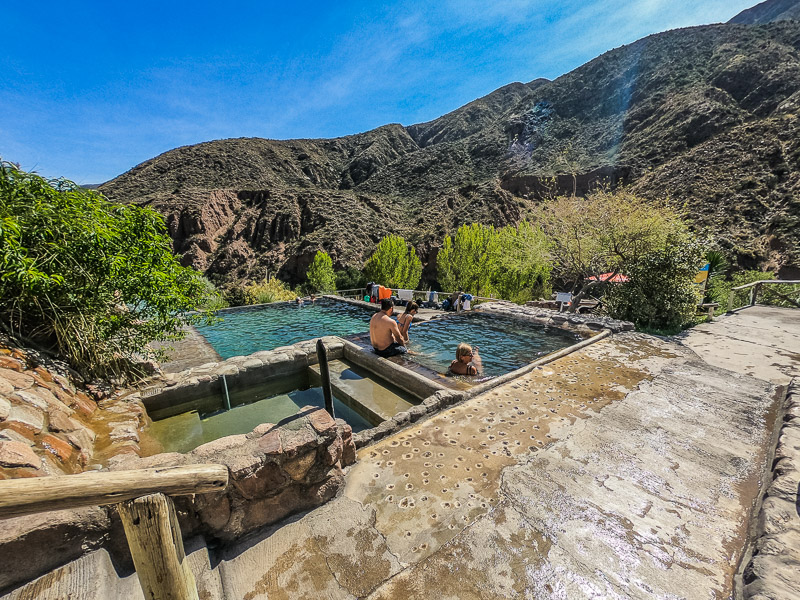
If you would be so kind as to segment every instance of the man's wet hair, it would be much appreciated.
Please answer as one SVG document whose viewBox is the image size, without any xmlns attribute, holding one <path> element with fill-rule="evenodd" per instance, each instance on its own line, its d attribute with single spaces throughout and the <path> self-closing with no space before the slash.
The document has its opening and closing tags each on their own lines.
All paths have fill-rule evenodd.
<svg viewBox="0 0 800 600">
<path fill-rule="evenodd" d="M 388 298 L 385 298 L 381 300 L 381 310 L 383 311 L 387 311 L 394 306 L 394 305 L 392 300 Z"/>
</svg>

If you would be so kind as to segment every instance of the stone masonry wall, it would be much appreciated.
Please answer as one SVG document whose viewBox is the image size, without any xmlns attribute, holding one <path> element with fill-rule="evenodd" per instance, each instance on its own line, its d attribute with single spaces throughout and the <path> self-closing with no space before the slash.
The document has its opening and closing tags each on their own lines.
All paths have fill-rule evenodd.
<svg viewBox="0 0 800 600">
<path fill-rule="evenodd" d="M 280 520 L 288 515 L 323 504 L 338 492 L 343 482 L 343 468 L 356 462 L 356 454 L 351 427 L 342 420 L 335 420 L 323 409 L 308 406 L 277 424 L 266 423 L 258 425 L 251 433 L 224 437 L 205 444 L 188 453 L 164 453 L 145 458 L 125 457 L 114 460 L 111 469 L 118 470 L 210 463 L 222 464 L 229 468 L 230 483 L 224 492 L 175 498 L 185 536 L 200 533 L 208 537 L 231 540 Z"/>
<path fill-rule="evenodd" d="M 68 474 L 99 468 L 111 456 L 127 453 L 139 454 L 139 431 L 147 423 L 143 405 L 134 398 L 125 398 L 98 387 L 84 385 L 78 376 L 61 364 L 33 351 L 14 348 L 3 342 L 0 346 L 0 479 Z"/>
<path fill-rule="evenodd" d="M 789 390 L 783 425 L 780 432 L 773 465 L 773 479 L 767 488 L 758 519 L 754 554 L 744 573 L 744 598 L 756 600 L 791 600 L 800 599 L 800 581 L 797 576 L 800 571 L 800 382 L 795 380 Z"/>
<path fill-rule="evenodd" d="M 552 310 L 530 306 L 521 306 L 508 302 L 491 302 L 478 305 L 475 310 L 490 314 L 496 314 L 529 322 L 541 326 L 554 327 L 573 331 L 585 335 L 590 335 L 605 329 L 610 330 L 615 333 L 634 330 L 634 324 L 627 321 L 621 321 L 605 317 L 588 314 L 580 314 L 562 313 Z"/>
</svg>

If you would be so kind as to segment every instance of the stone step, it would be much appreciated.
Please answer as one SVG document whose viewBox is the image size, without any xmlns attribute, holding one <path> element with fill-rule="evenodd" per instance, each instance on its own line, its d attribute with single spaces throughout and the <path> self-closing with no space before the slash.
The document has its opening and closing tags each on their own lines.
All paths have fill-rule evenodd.
<svg viewBox="0 0 800 600">
<path fill-rule="evenodd" d="M 374 426 L 392 418 L 398 412 L 407 411 L 413 404 L 411 395 L 394 388 L 391 384 L 350 365 L 340 360 L 329 361 L 329 367 L 333 392 L 338 399 Z M 320 385 L 321 379 L 319 365 L 309 366 L 309 376 L 311 385 Z"/>
</svg>

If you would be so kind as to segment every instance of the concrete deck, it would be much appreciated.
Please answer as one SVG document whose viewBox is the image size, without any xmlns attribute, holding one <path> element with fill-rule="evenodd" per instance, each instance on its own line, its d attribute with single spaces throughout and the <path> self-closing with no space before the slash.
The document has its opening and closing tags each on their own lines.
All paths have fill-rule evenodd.
<svg viewBox="0 0 800 600">
<path fill-rule="evenodd" d="M 786 461 L 800 454 L 800 429 L 788 421 L 777 452 L 779 476 L 770 483 L 774 431 L 786 380 L 800 376 L 800 312 L 757 307 L 737 312 L 671 340 L 633 333 L 619 334 L 560 359 L 361 450 L 358 463 L 350 469 L 343 494 L 322 507 L 221 550 L 187 549 L 202 598 L 243 600 L 316 598 L 419 599 L 560 598 L 738 598 L 734 583 L 750 537 L 758 498 L 769 483 L 773 513 L 760 513 L 764 525 L 744 597 L 800 599 L 796 565 L 800 523 L 797 495 L 799 470 Z M 110 580 L 106 550 L 98 550 L 10 593 L 5 598 L 142 598 L 134 576 L 127 571 Z M 799 403 L 784 418 L 800 417 Z M 765 585 L 771 576 L 780 586 Z M 777 568 L 771 560 L 786 559 Z"/>
<path fill-rule="evenodd" d="M 774 374 L 777 382 L 799 373 L 790 349 L 780 367 L 773 366 L 777 352 L 750 352 L 744 374 L 718 366 L 754 345 L 770 346 L 778 328 L 788 348 L 800 348 L 800 323 L 788 314 L 790 326 L 767 327 L 759 308 L 748 316 L 746 310 L 677 341 L 624 333 L 586 348 L 364 449 L 348 474 L 344 495 L 293 522 L 225 550 L 217 567 L 226 598 L 267 598 L 727 598 L 733 593 L 734 576 L 744 551 L 753 511 L 768 467 L 782 388 L 749 373 Z M 714 327 L 719 327 L 721 343 L 702 344 L 696 340 L 714 341 Z"/>
<path fill-rule="evenodd" d="M 706 323 L 688 330 L 679 337 L 682 343 L 693 350 L 710 364 L 769 381 L 785 385 L 794 377 L 800 377 L 800 310 L 779 307 L 755 306 L 741 309 L 717 319 L 711 323 Z"/>
</svg>

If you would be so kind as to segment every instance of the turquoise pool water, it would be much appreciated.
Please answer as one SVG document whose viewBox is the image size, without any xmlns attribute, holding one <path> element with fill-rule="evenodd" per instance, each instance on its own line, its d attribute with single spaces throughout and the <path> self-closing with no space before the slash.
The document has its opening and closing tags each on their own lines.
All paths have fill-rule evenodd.
<svg viewBox="0 0 800 600">
<path fill-rule="evenodd" d="M 237 311 L 222 313 L 222 322 L 207 326 L 197 326 L 198 331 L 203 335 L 223 359 L 246 355 L 328 335 L 346 336 L 369 330 L 369 320 L 374 312 L 341 302 L 318 300 L 315 304 L 299 307 L 293 303 L 282 303 Z"/>
<path fill-rule="evenodd" d="M 462 342 L 478 347 L 486 377 L 502 375 L 525 365 L 544 355 L 571 345 L 582 339 L 577 335 L 557 329 L 538 327 L 515 320 L 475 313 L 467 313 L 411 325 L 408 348 L 411 353 L 408 358 L 440 373 L 445 373 L 455 357 L 456 346 Z"/>
</svg>

